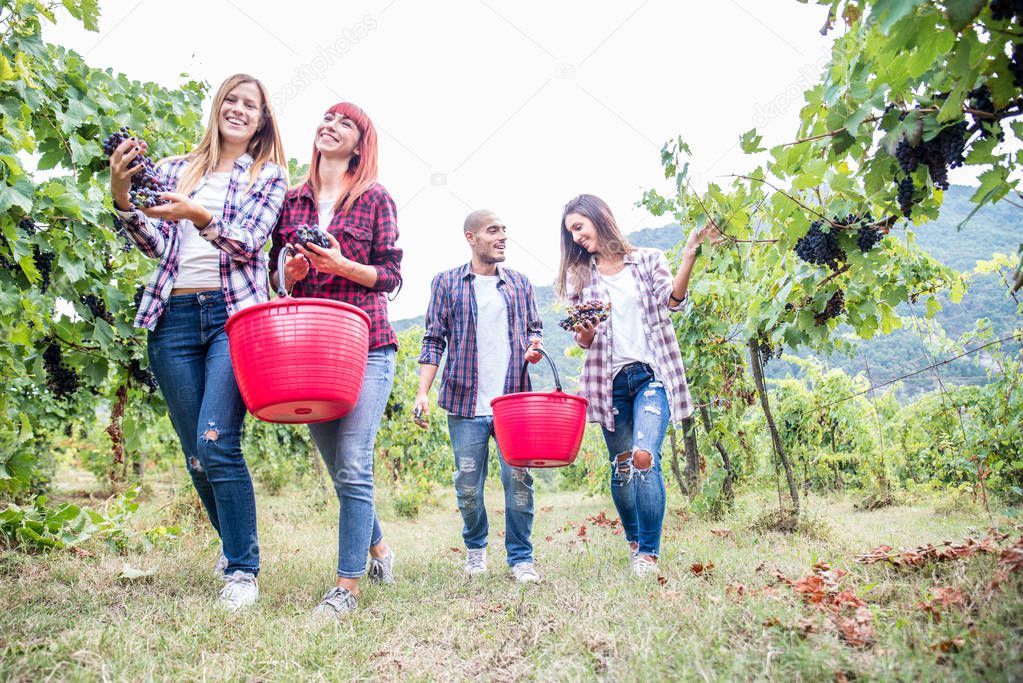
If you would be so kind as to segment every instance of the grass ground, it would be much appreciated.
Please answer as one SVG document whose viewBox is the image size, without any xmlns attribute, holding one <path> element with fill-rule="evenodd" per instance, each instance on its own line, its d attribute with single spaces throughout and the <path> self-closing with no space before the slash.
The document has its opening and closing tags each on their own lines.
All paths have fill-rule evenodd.
<svg viewBox="0 0 1023 683">
<path fill-rule="evenodd" d="M 159 486 L 146 499 L 136 521 L 142 525 L 183 521 L 192 530 L 159 548 L 123 554 L 95 547 L 91 558 L 65 552 L 47 556 L 0 550 L 0 679 L 181 680 L 331 679 L 640 680 L 1013 680 L 1023 677 L 1023 600 L 1019 573 L 990 590 L 998 555 L 988 554 L 911 569 L 853 564 L 853 556 L 881 544 L 899 547 L 983 534 L 989 523 L 982 513 L 932 498 L 870 512 L 855 511 L 851 499 L 809 499 L 810 515 L 828 520 L 799 535 L 750 531 L 750 522 L 772 502 L 755 494 L 742 497 L 736 512 L 719 521 L 702 521 L 668 509 L 660 580 L 638 581 L 629 575 L 623 537 L 599 521 L 602 510 L 614 519 L 610 499 L 539 490 L 533 538 L 543 584 L 521 587 L 510 580 L 503 553 L 501 495 L 488 491 L 491 526 L 490 574 L 470 582 L 463 576 L 460 525 L 452 494 L 413 521 L 394 518 L 385 499 L 379 509 L 388 539 L 397 553 L 397 583 L 389 587 L 366 585 L 357 614 L 335 625 L 318 628 L 307 617 L 332 580 L 336 548 L 336 503 L 317 494 L 258 495 L 263 566 L 259 607 L 234 616 L 210 609 L 219 584 L 210 573 L 219 547 L 183 497 Z M 854 647 L 840 637 L 833 618 L 772 577 L 772 569 L 797 580 L 820 561 L 850 572 L 839 581 L 867 603 L 874 633 L 868 644 Z M 936 586 L 961 588 L 965 605 L 945 608 L 939 620 L 919 608 Z M 119 578 L 124 564 L 154 573 L 136 581 Z M 691 564 L 714 565 L 695 576 Z M 1020 532 L 996 517 L 1015 540 Z"/>
</svg>

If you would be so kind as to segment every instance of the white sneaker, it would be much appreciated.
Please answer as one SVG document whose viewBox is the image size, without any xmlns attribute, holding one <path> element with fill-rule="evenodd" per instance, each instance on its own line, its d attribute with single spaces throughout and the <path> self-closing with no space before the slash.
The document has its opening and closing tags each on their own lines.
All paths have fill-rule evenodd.
<svg viewBox="0 0 1023 683">
<path fill-rule="evenodd" d="M 214 575 L 218 577 L 223 577 L 229 564 L 228 560 L 225 555 L 221 552 L 215 564 L 214 569 Z"/>
<path fill-rule="evenodd" d="M 637 555 L 632 564 L 632 571 L 635 576 L 641 578 L 651 575 L 657 575 L 659 571 L 658 563 L 646 555 Z"/>
<path fill-rule="evenodd" d="M 517 583 L 536 583 L 540 581 L 540 575 L 536 572 L 532 562 L 524 562 L 514 565 L 511 569 L 512 574 Z"/>
<path fill-rule="evenodd" d="M 639 555 L 638 546 L 634 547 L 633 548 L 632 544 L 626 543 L 629 551 L 629 556 L 630 566 L 634 565 Z"/>
<path fill-rule="evenodd" d="M 235 570 L 232 574 L 224 576 L 224 586 L 217 601 L 217 606 L 232 612 L 241 610 L 255 604 L 258 598 L 258 586 L 256 578 L 253 574 Z"/>
<path fill-rule="evenodd" d="M 355 611 L 357 607 L 357 598 L 348 588 L 335 587 L 328 590 L 324 595 L 319 604 L 313 611 L 313 618 L 325 621 L 333 620 Z"/>
<path fill-rule="evenodd" d="M 476 576 L 487 572 L 486 555 L 486 548 L 468 549 L 465 567 L 465 572 L 470 576 Z"/>
</svg>

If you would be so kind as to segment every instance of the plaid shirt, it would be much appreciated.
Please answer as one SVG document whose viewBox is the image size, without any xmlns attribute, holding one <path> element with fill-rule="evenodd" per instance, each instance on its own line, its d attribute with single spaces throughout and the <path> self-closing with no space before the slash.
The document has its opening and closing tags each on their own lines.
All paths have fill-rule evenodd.
<svg viewBox="0 0 1023 683">
<path fill-rule="evenodd" d="M 259 176 L 249 189 L 248 171 L 254 161 L 250 155 L 244 154 L 235 161 L 231 173 L 222 215 L 215 218 L 198 233 L 220 251 L 220 276 L 228 313 L 268 300 L 265 254 L 263 248 L 278 217 L 286 190 L 286 180 L 283 170 L 276 164 L 268 163 L 263 166 Z M 177 222 L 148 218 L 139 210 L 129 213 L 115 211 L 115 222 L 123 227 L 128 235 L 145 256 L 160 259 L 157 269 L 144 289 L 134 326 L 153 330 L 164 310 L 178 272 L 180 240 Z M 167 187 L 175 187 L 189 159 L 177 158 L 160 165 L 156 172 Z M 204 178 L 189 196 L 194 196 L 206 182 Z"/>
<path fill-rule="evenodd" d="M 639 297 L 642 303 L 641 314 L 644 332 L 654 357 L 652 365 L 656 379 L 663 382 L 671 412 L 672 421 L 677 422 L 693 413 L 693 406 L 687 383 L 679 346 L 671 321 L 668 307 L 673 281 L 668 262 L 663 252 L 657 249 L 640 248 L 625 256 L 625 267 L 630 268 L 639 289 Z M 614 415 L 612 403 L 612 341 L 615 312 L 612 308 L 608 320 L 598 325 L 594 339 L 587 352 L 580 381 L 580 394 L 589 400 L 587 415 L 589 422 L 597 422 L 610 431 L 614 431 Z M 609 301 L 608 291 L 594 262 L 591 258 L 591 281 L 580 291 L 571 291 L 568 296 L 571 304 L 594 300 Z M 669 310 L 678 312 L 685 306 L 683 302 Z"/>
<path fill-rule="evenodd" d="M 388 320 L 387 293 L 399 289 L 402 282 L 400 268 L 403 252 L 395 244 L 398 238 L 395 203 L 381 184 L 375 184 L 358 198 L 349 212 L 335 212 L 327 231 L 338 241 L 342 254 L 353 261 L 374 267 L 377 273 L 376 283 L 368 288 L 337 275 L 321 273 L 311 269 L 305 279 L 295 283 L 291 294 L 296 297 L 325 298 L 356 305 L 370 316 L 369 349 L 391 346 L 397 348 L 397 338 Z M 287 193 L 277 227 L 273 233 L 270 261 L 271 272 L 276 272 L 279 253 L 285 244 L 297 242 L 296 229 L 301 224 L 319 226 L 319 206 L 306 182 Z"/>
<path fill-rule="evenodd" d="M 446 346 L 450 345 L 443 373 L 438 403 L 447 412 L 463 417 L 474 417 L 478 390 L 478 356 L 476 326 L 477 310 L 471 262 L 460 267 L 440 273 L 431 282 L 431 296 L 426 315 L 426 327 L 419 364 L 440 365 Z M 504 393 L 527 391 L 531 388 L 527 374 L 525 385 L 521 381 L 522 358 L 531 338 L 542 337 L 542 322 L 535 304 L 532 285 L 525 275 L 497 265 L 498 288 L 506 303 L 511 360 L 505 376 Z"/>
</svg>

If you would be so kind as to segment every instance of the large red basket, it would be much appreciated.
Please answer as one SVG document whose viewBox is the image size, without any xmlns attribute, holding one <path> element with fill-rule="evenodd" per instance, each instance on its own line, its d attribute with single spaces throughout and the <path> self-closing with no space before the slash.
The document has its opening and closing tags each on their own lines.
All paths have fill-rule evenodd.
<svg viewBox="0 0 1023 683">
<path fill-rule="evenodd" d="M 336 419 L 351 411 L 359 397 L 367 364 L 369 337 L 369 317 L 364 311 L 350 304 L 319 298 L 294 298 L 284 295 L 272 301 L 245 308 L 231 316 L 226 323 L 232 362 L 239 390 L 249 411 L 260 420 L 279 423 L 311 423 Z"/>
<path fill-rule="evenodd" d="M 490 402 L 493 410 L 495 435 L 501 457 L 510 465 L 516 467 L 557 467 L 571 465 L 577 456 L 583 436 L 588 402 L 585 398 L 563 392 L 554 364 L 544 350 L 540 350 L 553 370 L 556 387 L 554 392 L 521 392 L 497 397 Z M 524 363 L 522 371 L 523 384 L 528 370 L 528 363 Z"/>
</svg>

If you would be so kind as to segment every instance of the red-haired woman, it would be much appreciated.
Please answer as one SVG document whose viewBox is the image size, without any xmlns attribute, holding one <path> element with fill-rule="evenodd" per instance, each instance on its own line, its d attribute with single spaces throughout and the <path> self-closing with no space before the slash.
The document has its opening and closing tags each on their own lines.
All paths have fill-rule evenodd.
<svg viewBox="0 0 1023 683">
<path fill-rule="evenodd" d="M 110 155 L 110 185 L 117 219 L 144 255 L 160 261 L 143 293 L 134 325 L 150 330 L 147 353 L 184 452 L 189 474 L 211 521 L 222 539 L 222 553 L 216 567 L 225 577 L 218 604 L 232 610 L 253 604 L 258 596 L 259 553 L 253 485 L 240 446 L 245 409 L 233 373 L 224 325 L 230 313 L 268 299 L 264 246 L 278 218 L 287 187 L 286 159 L 265 86 L 252 76 L 240 74 L 229 77 L 217 91 L 204 137 L 191 153 L 158 164 L 157 173 L 164 185 L 175 189 L 162 194 L 165 204 L 133 211 L 129 195 L 132 176 L 142 170 L 139 140 L 126 140 Z"/>
<path fill-rule="evenodd" d="M 370 553 L 369 576 L 389 584 L 393 579 L 393 553 L 384 541 L 374 506 L 373 457 L 376 434 L 393 385 L 397 339 L 387 316 L 387 294 L 400 288 L 402 251 L 395 245 L 398 235 L 395 204 L 386 190 L 377 182 L 377 134 L 366 112 L 351 103 L 341 103 L 329 108 L 316 128 L 309 177 L 288 193 L 274 237 L 270 258 L 271 280 L 276 287 L 282 274 L 276 271 L 277 257 L 284 244 L 295 244 L 301 255 L 286 258 L 283 284 L 294 296 L 328 298 L 357 306 L 368 314 L 371 322 L 367 369 L 359 399 L 351 412 L 337 420 L 308 426 L 331 476 L 340 504 L 337 578 L 335 586 L 327 591 L 314 613 L 332 619 L 356 609 L 360 578 L 367 572 L 366 559 Z M 295 231 L 299 225 L 318 227 L 329 235 L 329 249 L 300 241 Z"/>
</svg>

